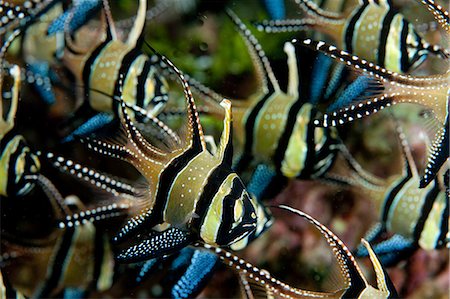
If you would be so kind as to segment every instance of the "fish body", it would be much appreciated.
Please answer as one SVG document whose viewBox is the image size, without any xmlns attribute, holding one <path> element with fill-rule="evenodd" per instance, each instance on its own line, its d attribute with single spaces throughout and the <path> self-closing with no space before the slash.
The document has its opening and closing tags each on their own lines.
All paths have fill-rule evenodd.
<svg viewBox="0 0 450 299">
<path fill-rule="evenodd" d="M 134 166 L 147 181 L 146 198 L 142 211 L 126 223 L 114 239 L 118 243 L 144 230 L 146 237 L 120 252 L 117 257 L 119 261 L 128 262 L 144 260 L 173 252 L 186 246 L 196 239 L 220 246 L 229 246 L 248 236 L 257 228 L 259 219 L 257 213 L 260 203 L 248 193 L 243 183 L 236 173 L 231 168 L 232 150 L 231 103 L 225 100 L 222 104 L 225 109 L 224 129 L 217 152 L 212 155 L 207 149 L 195 104 L 187 82 L 175 66 L 165 58 L 160 58 L 179 76 L 183 84 L 187 105 L 187 132 L 185 138 L 173 139 L 172 145 L 167 148 L 161 148 L 144 139 L 127 114 L 125 101 L 121 101 L 122 112 L 121 123 L 125 135 L 122 142 L 115 143 L 86 139 L 89 147 L 100 153 L 125 160 Z M 154 227 L 164 223 L 168 228 L 160 232 L 152 231 Z"/>
<path fill-rule="evenodd" d="M 13 286 L 27 297 L 40 298 L 46 298 L 60 294 L 68 289 L 77 290 L 81 293 L 94 290 L 102 291 L 111 287 L 114 273 L 114 263 L 112 250 L 108 236 L 96 228 L 94 224 L 89 221 L 62 227 L 56 228 L 45 245 L 33 245 L 33 239 L 26 240 L 25 245 L 7 242 L 2 246 L 2 250 L 6 251 L 10 250 L 19 252 L 16 258 L 11 261 L 11 270 L 8 276 Z M 67 215 L 55 210 L 55 217 L 62 220 L 82 211 L 87 211 L 76 196 L 70 196 L 61 202 L 65 205 L 62 209 Z M 96 210 L 89 210 L 90 214 Z"/>
<path fill-rule="evenodd" d="M 84 103 L 88 103 L 91 108 L 98 112 L 119 112 L 118 104 L 112 100 L 118 93 L 119 73 L 125 74 L 125 80 L 122 95 L 125 102 L 156 114 L 167 99 L 167 85 L 165 81 L 156 71 L 148 56 L 142 53 L 139 48 L 142 42 L 145 22 L 146 1 L 139 1 L 138 15 L 135 20 L 134 25 L 125 43 L 116 37 L 116 31 L 110 15 L 109 7 L 104 7 L 107 21 L 107 34 L 99 41 L 95 41 L 95 45 L 91 45 L 88 49 L 79 49 L 66 37 L 67 48 L 63 58 L 64 65 L 74 74 L 78 82 L 83 85 L 84 91 L 82 96 Z M 84 38 L 79 35 L 79 39 Z"/>
<path fill-rule="evenodd" d="M 441 56 L 446 56 L 445 51 L 436 45 L 432 46 L 423 40 L 412 24 L 399 12 L 394 9 L 388 0 L 377 1 L 367 0 L 359 1 L 358 5 L 346 10 L 342 13 L 329 11 L 322 9 L 316 4 L 310 0 L 297 0 L 296 2 L 306 15 L 305 19 L 300 19 L 262 22 L 257 24 L 257 29 L 269 32 L 279 32 L 312 29 L 330 36 L 335 42 L 337 47 L 358 56 L 392 71 L 403 73 L 413 70 L 423 62 L 429 53 Z"/>
<path fill-rule="evenodd" d="M 231 268 L 238 274 L 242 289 L 243 298 L 254 298 L 255 294 L 269 298 L 398 298 L 397 293 L 387 273 L 382 266 L 380 262 L 367 241 L 363 240 L 363 243 L 369 252 L 371 261 L 377 278 L 377 287 L 375 288 L 368 283 L 350 251 L 336 235 L 323 225 L 309 215 L 288 206 L 280 205 L 279 208 L 289 211 L 304 218 L 314 225 L 325 237 L 333 252 L 336 257 L 342 275 L 344 279 L 344 287 L 335 291 L 323 292 L 305 290 L 293 287 L 275 278 L 266 270 L 260 269 L 256 267 L 235 255 L 223 249 L 214 247 L 208 244 L 204 244 L 196 243 L 197 247 L 204 248 L 218 255 L 219 259 L 225 264 Z"/>
<path fill-rule="evenodd" d="M 404 159 L 404 170 L 402 175 L 395 175 L 387 179 L 385 186 L 379 186 L 371 190 L 369 188 L 369 193 L 374 202 L 380 216 L 379 220 L 380 226 L 378 235 L 384 231 L 390 232 L 400 236 L 409 242 L 409 246 L 405 250 L 415 249 L 419 247 L 428 250 L 440 249 L 448 245 L 450 239 L 449 228 L 450 215 L 449 214 L 449 207 L 448 188 L 445 181 L 448 176 L 448 170 L 443 180 L 436 179 L 430 184 L 423 188 L 419 188 L 420 177 L 404 133 L 398 123 L 397 127 L 400 142 L 402 146 L 402 152 Z M 390 244 L 388 239 L 384 244 Z M 387 254 L 389 249 L 385 249 Z M 377 237 L 374 235 L 373 240 Z"/>
<path fill-rule="evenodd" d="M 370 115 L 390 106 L 400 103 L 411 103 L 423 106 L 431 120 L 432 138 L 433 140 L 429 149 L 428 161 L 425 172 L 420 181 L 420 187 L 425 187 L 433 180 L 449 156 L 448 138 L 449 126 L 449 101 L 450 91 L 449 87 L 450 71 L 448 70 L 443 74 L 424 76 L 415 76 L 396 73 L 338 48 L 321 41 L 317 42 L 309 39 L 300 43 L 320 51 L 346 64 L 358 73 L 363 74 L 373 80 L 369 95 L 364 95 L 353 102 L 331 113 L 327 114 L 315 121 L 316 125 L 327 127 L 343 124 Z M 441 8 L 443 16 L 446 12 Z"/>
<path fill-rule="evenodd" d="M 7 197 L 17 195 L 23 195 L 27 193 L 31 190 L 33 183 L 26 179 L 27 175 L 35 174 L 39 171 L 41 166 L 37 155 L 31 151 L 23 136 L 14 132 L 14 121 L 17 109 L 19 99 L 20 79 L 20 70 L 18 66 L 13 66 L 9 71 L 14 80 L 14 84 L 12 88 L 12 97 L 11 104 L 5 119 L 0 119 L 0 195 Z M 3 83 L 4 74 L 1 73 L 0 84 Z M 0 105 L 0 115 L 2 115 L 2 109 Z M 3 97 L 0 102 L 3 104 Z"/>
</svg>

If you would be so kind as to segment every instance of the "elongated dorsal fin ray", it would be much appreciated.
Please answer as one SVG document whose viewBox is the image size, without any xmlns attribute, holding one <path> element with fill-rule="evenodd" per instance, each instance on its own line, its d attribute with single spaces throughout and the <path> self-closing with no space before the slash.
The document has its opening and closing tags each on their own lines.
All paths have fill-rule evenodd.
<svg viewBox="0 0 450 299">
<path fill-rule="evenodd" d="M 124 101 L 122 99 L 121 104 L 122 113 L 121 120 L 122 126 L 124 127 L 128 140 L 127 144 L 130 144 L 132 149 L 139 155 L 158 160 L 163 158 L 168 154 L 155 147 L 145 140 L 145 139 L 134 125 L 129 116 L 127 111 L 127 107 Z"/>
<path fill-rule="evenodd" d="M 206 103 L 213 104 L 210 106 L 216 107 L 219 109 L 218 105 L 225 97 L 211 89 L 202 83 L 187 74 L 183 74 L 190 87 L 193 92 L 199 94 Z M 152 56 L 152 62 L 158 65 L 159 68 L 163 71 L 165 75 L 173 77 L 176 73 L 166 64 L 161 60 L 159 56 Z M 163 113 L 167 110 L 165 109 Z"/>
<path fill-rule="evenodd" d="M 147 42 L 146 44 L 159 58 L 165 64 L 177 75 L 182 84 L 185 97 L 187 105 L 188 123 L 188 141 L 191 147 L 196 148 L 202 150 L 206 150 L 206 144 L 204 138 L 203 129 L 201 125 L 198 113 L 194 99 L 189 85 L 183 74 L 169 59 L 162 55 L 158 53 Z"/>
<path fill-rule="evenodd" d="M 27 1 L 29 6 L 28 8 L 23 5 L 15 5 L 7 1 L 2 0 L 4 1 L 0 1 L 0 10 L 1 14 L 0 27 L 0 35 L 3 35 L 5 32 L 17 29 L 23 31 L 33 22 L 55 4 L 56 0 L 39 0 Z"/>
<path fill-rule="evenodd" d="M 131 47 L 135 47 L 142 43 L 143 39 L 144 31 L 146 20 L 147 0 L 139 0 L 139 4 L 136 18 L 135 19 L 132 29 L 130 30 L 126 44 Z"/>
<path fill-rule="evenodd" d="M 407 138 L 401 125 L 399 120 L 397 119 L 393 116 L 394 121 L 395 123 L 395 127 L 398 139 L 401 146 L 401 151 L 403 156 L 404 162 L 404 167 L 405 175 L 411 176 L 417 178 L 419 177 L 418 170 L 411 152 L 411 149 L 408 142 Z"/>
<path fill-rule="evenodd" d="M 449 13 L 445 8 L 440 5 L 436 4 L 434 0 L 421 0 L 421 1 L 434 16 L 436 20 L 447 33 L 450 34 L 450 18 Z"/>
<path fill-rule="evenodd" d="M 394 286 L 388 275 L 381 264 L 377 256 L 373 250 L 370 244 L 364 239 L 360 240 L 369 252 L 369 257 L 373 265 L 376 276 L 377 282 L 377 288 L 382 292 L 388 295 L 387 298 L 399 298 Z"/>
<path fill-rule="evenodd" d="M 3 44 L 0 50 L 0 61 L 4 62 L 6 53 L 13 42 L 18 36 L 22 34 L 22 32 L 20 29 L 16 29 L 12 32 L 11 32 L 3 43 Z"/>
<path fill-rule="evenodd" d="M 153 20 L 161 15 L 165 12 L 170 8 L 170 1 L 158 1 L 154 6 L 148 9 L 145 13 L 145 17 L 146 21 L 150 21 Z M 128 18 L 116 21 L 116 27 L 121 29 L 124 30 L 131 28 L 135 24 L 136 16 L 133 16 Z"/>
<path fill-rule="evenodd" d="M 269 61 L 264 51 L 258 41 L 247 27 L 231 9 L 226 9 L 227 14 L 233 22 L 244 40 L 250 53 L 260 81 L 261 81 L 263 92 L 267 94 L 268 93 L 273 90 L 280 90 L 280 88 L 277 80 L 270 65 Z"/>
<path fill-rule="evenodd" d="M 131 110 L 135 113 L 144 118 L 143 122 L 151 122 L 154 126 L 158 127 L 163 134 L 172 142 L 179 145 L 181 142 L 180 137 L 170 128 L 166 124 L 160 120 L 155 116 L 148 111 L 137 105 L 128 103 L 122 100 L 121 97 L 113 96 L 102 91 L 94 88 L 90 88 L 90 91 L 98 93 L 111 98 L 115 102 L 119 104 L 120 106 L 125 105 L 127 109 Z M 122 92 L 123 78 L 123 74 L 119 74 L 119 85 L 120 83 L 119 91 L 120 95 Z"/>
<path fill-rule="evenodd" d="M 12 88 L 12 92 L 11 103 L 7 114 L 5 119 L 3 120 L 3 82 L 4 68 L 0 69 L 0 139 L 14 127 L 14 121 L 16 114 L 18 106 L 20 85 L 21 79 L 21 74 L 20 69 L 17 65 L 13 65 L 9 70 L 10 73 L 13 77 L 14 82 Z"/>
<path fill-rule="evenodd" d="M 224 108 L 225 112 L 223 123 L 223 130 L 218 149 L 217 151 L 221 160 L 225 162 L 231 166 L 233 158 L 232 127 L 232 115 L 231 102 L 225 99 L 219 104 Z"/>
<path fill-rule="evenodd" d="M 344 279 L 347 287 L 352 287 L 354 283 L 356 287 L 360 287 L 359 284 L 363 283 L 365 287 L 369 286 L 354 258 L 350 251 L 348 249 L 338 237 L 326 227 L 316 220 L 309 215 L 303 212 L 286 205 L 280 205 L 274 207 L 289 211 L 306 219 L 318 229 L 325 237 L 328 244 L 333 248 L 333 252 L 336 257 Z"/>
<path fill-rule="evenodd" d="M 107 40 L 117 40 L 117 34 L 112 15 L 109 3 L 109 0 L 102 0 L 104 15 L 106 23 L 106 27 Z"/>
<path fill-rule="evenodd" d="M 335 20 L 342 19 L 343 15 L 340 13 L 335 12 L 331 12 L 321 9 L 315 2 L 308 0 L 295 0 L 295 1 L 304 12 L 308 15 L 316 19 L 324 21 L 325 23 L 330 21 L 331 20 Z"/>
<path fill-rule="evenodd" d="M 288 87 L 287 91 L 288 95 L 289 95 L 295 98 L 298 98 L 299 94 L 299 84 L 300 84 L 299 80 L 298 63 L 295 51 L 295 47 L 290 42 L 286 42 L 283 49 L 287 56 L 288 72 Z"/>
<path fill-rule="evenodd" d="M 181 143 L 180 137 L 170 128 L 163 122 L 153 115 L 144 109 L 136 105 L 132 105 L 125 102 L 123 102 L 127 108 L 132 110 L 135 114 L 136 113 L 145 118 L 143 121 L 144 123 L 148 124 L 150 121 L 152 125 L 153 125 L 160 129 L 160 131 L 166 138 L 170 139 L 170 142 L 174 144 L 180 145 Z"/>
</svg>

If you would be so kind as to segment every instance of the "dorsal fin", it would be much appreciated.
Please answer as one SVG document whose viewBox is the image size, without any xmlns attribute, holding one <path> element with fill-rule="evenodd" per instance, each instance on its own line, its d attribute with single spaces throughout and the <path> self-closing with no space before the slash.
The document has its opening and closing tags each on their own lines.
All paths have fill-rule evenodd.
<svg viewBox="0 0 450 299">
<path fill-rule="evenodd" d="M 190 87 L 193 92 L 200 95 L 201 99 L 206 105 L 197 107 L 198 110 L 202 108 L 204 109 L 213 110 L 207 112 L 216 113 L 220 113 L 223 111 L 219 106 L 220 103 L 225 97 L 195 79 L 187 74 L 183 74 Z M 163 72 L 163 75 L 171 78 L 175 75 L 171 69 L 166 64 L 162 62 L 160 58 L 156 56 L 151 57 L 153 63 L 157 64 L 159 69 Z M 171 110 L 166 107 L 162 113 L 163 114 Z M 179 111 L 185 114 L 185 111 Z M 157 116 L 160 117 L 161 113 Z"/>
<path fill-rule="evenodd" d="M 346 293 L 351 297 L 355 297 L 364 289 L 368 286 L 367 282 L 363 275 L 352 254 L 339 238 L 330 230 L 308 214 L 286 205 L 273 206 L 274 207 L 289 211 L 306 219 L 318 229 L 325 237 L 328 244 L 332 247 L 342 273 L 347 289 Z"/>
<path fill-rule="evenodd" d="M 387 298 L 399 298 L 396 290 L 389 276 L 381 264 L 377 256 L 373 250 L 370 244 L 363 238 L 361 241 L 368 251 L 370 259 L 373 265 L 376 276 L 377 282 L 377 288 L 382 292 L 388 295 Z"/>
<path fill-rule="evenodd" d="M 132 29 L 130 30 L 126 44 L 129 46 L 134 47 L 138 47 L 142 44 L 146 19 L 147 0 L 139 0 L 139 5 L 136 18 L 135 19 Z"/>
<path fill-rule="evenodd" d="M 287 56 L 288 72 L 288 87 L 287 91 L 288 95 L 293 96 L 291 97 L 298 98 L 299 96 L 299 87 L 300 83 L 299 80 L 298 63 L 295 51 L 295 47 L 290 42 L 286 42 L 283 49 Z"/>
<path fill-rule="evenodd" d="M 251 56 L 259 78 L 261 82 L 263 91 L 266 94 L 271 92 L 280 90 L 280 88 L 277 80 L 270 65 L 268 58 L 266 56 L 264 51 L 258 41 L 246 26 L 232 10 L 228 9 L 226 11 L 231 20 L 233 21 L 236 27 L 243 38 L 246 44 Z"/>
<path fill-rule="evenodd" d="M 206 150 L 206 144 L 204 138 L 203 129 L 199 120 L 199 116 L 193 96 L 189 85 L 182 72 L 168 59 L 164 56 L 160 54 L 155 50 L 147 42 L 146 44 L 159 58 L 164 63 L 177 75 L 182 84 L 185 97 L 187 105 L 188 123 L 188 144 L 190 144 L 190 147 L 196 148 L 202 150 Z"/>
<path fill-rule="evenodd" d="M 170 153 L 160 150 L 148 142 L 134 125 L 127 112 L 127 107 L 125 103 L 122 99 L 123 87 L 123 76 L 122 72 L 119 76 L 119 90 L 120 98 L 116 100 L 120 102 L 121 112 L 120 119 L 121 127 L 118 134 L 112 138 L 104 138 L 100 140 L 85 138 L 79 139 L 83 142 L 87 143 L 88 147 L 99 153 L 124 160 L 130 163 L 142 173 L 146 177 L 152 173 L 159 167 L 163 167 L 163 161 L 167 160 Z"/>
<path fill-rule="evenodd" d="M 103 9 L 106 23 L 107 29 L 106 27 L 107 40 L 117 40 L 117 35 L 116 30 L 112 16 L 111 9 L 110 10 L 109 0 L 104 0 L 102 1 L 103 5 Z"/>
<path fill-rule="evenodd" d="M 440 5 L 436 4 L 434 0 L 421 0 L 421 1 L 434 16 L 436 20 L 447 33 L 450 34 L 450 18 L 449 13 L 445 8 Z"/>
<path fill-rule="evenodd" d="M 217 152 L 219 153 L 220 160 L 226 163 L 231 166 L 232 164 L 233 154 L 232 131 L 232 115 L 231 102 L 224 99 L 220 104 L 225 110 L 225 114 L 223 124 L 223 130 Z"/>
<path fill-rule="evenodd" d="M 295 1 L 304 12 L 308 15 L 314 18 L 315 19 L 322 19 L 326 22 L 343 18 L 343 14 L 336 12 L 332 12 L 321 9 L 316 3 L 310 0 L 295 0 Z"/>
</svg>

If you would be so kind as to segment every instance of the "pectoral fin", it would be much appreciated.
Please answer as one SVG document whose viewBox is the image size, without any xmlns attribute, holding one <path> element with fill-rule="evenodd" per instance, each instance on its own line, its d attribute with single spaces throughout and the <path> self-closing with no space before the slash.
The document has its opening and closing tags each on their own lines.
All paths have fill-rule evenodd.
<svg viewBox="0 0 450 299">
<path fill-rule="evenodd" d="M 186 246 L 192 242 L 192 237 L 190 233 L 177 228 L 170 228 L 162 232 L 156 232 L 152 233 L 146 238 L 117 254 L 116 257 L 117 261 L 127 263 L 139 262 L 164 255 L 170 254 Z"/>
</svg>

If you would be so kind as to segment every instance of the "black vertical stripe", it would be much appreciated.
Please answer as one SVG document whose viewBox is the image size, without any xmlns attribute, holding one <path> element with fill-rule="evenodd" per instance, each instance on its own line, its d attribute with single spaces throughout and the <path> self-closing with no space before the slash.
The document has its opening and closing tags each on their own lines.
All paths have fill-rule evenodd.
<svg viewBox="0 0 450 299">
<path fill-rule="evenodd" d="M 64 233 L 59 244 L 57 248 L 56 254 L 48 266 L 49 267 L 45 281 L 41 289 L 35 297 L 40 298 L 48 298 L 52 293 L 58 286 L 60 282 L 64 279 L 64 270 L 67 265 L 69 256 L 68 256 L 74 241 L 75 232 L 75 228 L 67 228 Z"/>
<path fill-rule="evenodd" d="M 136 89 L 137 93 L 136 101 L 136 105 L 140 107 L 145 109 L 147 107 L 144 107 L 145 103 L 146 96 L 146 82 L 149 74 L 151 70 L 152 66 L 149 60 L 147 59 L 145 60 L 142 71 L 138 77 L 137 80 L 137 84 Z"/>
<path fill-rule="evenodd" d="M 407 182 L 411 179 L 412 175 L 411 173 L 408 173 L 389 193 L 384 200 L 384 209 L 383 207 L 381 222 L 384 227 L 388 218 L 389 211 L 394 200 L 397 195 Z"/>
<path fill-rule="evenodd" d="M 220 187 L 224 181 L 230 174 L 232 172 L 228 165 L 223 164 L 219 164 L 211 173 L 207 180 L 197 204 L 195 210 L 195 214 L 199 216 L 198 218 L 193 218 L 191 226 L 193 230 L 200 234 L 200 230 L 205 220 L 207 212 L 211 205 L 212 201 L 214 197 L 217 193 Z"/>
<path fill-rule="evenodd" d="M 230 244 L 231 242 L 244 234 L 247 229 L 241 226 L 246 222 L 249 222 L 243 219 L 236 227 L 232 229 L 235 217 L 234 212 L 234 207 L 236 202 L 241 196 L 245 190 L 243 185 L 239 178 L 234 178 L 230 192 L 230 193 L 225 196 L 223 200 L 223 212 L 221 222 L 219 226 L 216 243 L 222 245 Z M 253 207 L 248 206 L 250 201 L 245 199 L 243 202 L 243 208 L 246 213 Z M 245 214 L 244 214 L 244 216 L 250 216 Z"/>
<path fill-rule="evenodd" d="M 383 19 L 382 27 L 380 32 L 379 41 L 378 51 L 377 64 L 383 67 L 385 67 L 385 61 L 386 51 L 387 41 L 390 33 L 391 27 L 392 22 L 397 13 L 397 12 L 392 9 L 392 8 L 388 10 Z M 397 28 L 392 28 L 392 30 L 397 30 Z"/>
<path fill-rule="evenodd" d="M 140 55 L 143 53 L 138 48 L 134 48 L 125 54 L 121 62 L 121 65 L 118 72 L 118 75 L 115 82 L 113 94 L 114 98 L 121 98 L 122 96 L 120 89 L 121 89 L 120 80 L 120 74 L 123 74 L 123 85 L 128 75 L 128 73 L 132 65 L 134 60 Z M 121 109 L 119 108 L 121 104 L 117 101 L 113 101 L 113 111 L 117 116 L 120 114 L 118 114 Z"/>
<path fill-rule="evenodd" d="M 272 88 L 253 108 L 250 113 L 246 120 L 245 125 L 245 136 L 244 149 L 242 155 L 239 160 L 235 168 L 238 173 L 244 170 L 251 162 L 253 158 L 252 151 L 254 140 L 254 128 L 256 124 L 256 120 L 260 112 L 269 98 L 273 96 L 274 91 Z"/>
<path fill-rule="evenodd" d="M 438 248 L 445 246 L 449 241 L 447 234 L 448 234 L 449 230 L 449 220 L 448 220 L 450 216 L 449 198 L 448 194 L 449 194 L 446 190 L 444 194 L 445 198 L 445 207 L 443 211 L 442 218 L 441 216 L 440 234 L 438 238 L 437 244 L 436 244 Z M 447 180 L 446 187 L 447 189 L 449 186 Z"/>
<path fill-rule="evenodd" d="M 315 130 L 316 128 L 312 120 L 316 113 L 314 108 L 312 109 L 309 116 L 310 120 L 307 125 L 306 140 L 307 149 L 306 154 L 305 160 L 304 167 L 299 173 L 298 178 L 310 178 L 314 171 L 314 167 L 317 163 L 316 159 L 315 144 Z"/>
<path fill-rule="evenodd" d="M 439 188 L 440 188 L 438 182 L 435 181 L 435 184 L 432 189 L 427 192 L 425 196 L 422 200 L 424 200 L 424 202 L 421 209 L 419 218 L 414 228 L 413 233 L 413 241 L 418 242 L 420 238 L 422 232 L 426 221 L 430 213 L 434 203 L 440 191 Z"/>
<path fill-rule="evenodd" d="M 401 70 L 404 72 L 408 71 L 411 66 L 411 64 L 409 60 L 408 49 L 407 40 L 409 29 L 408 22 L 404 19 L 403 18 L 402 27 L 402 28 L 400 40 L 401 62 Z"/>
<path fill-rule="evenodd" d="M 285 157 L 286 151 L 296 123 L 298 114 L 300 110 L 303 106 L 304 102 L 303 100 L 297 100 L 291 107 L 288 114 L 286 123 L 283 131 L 278 142 L 278 145 L 274 153 L 273 160 L 277 173 L 281 175 L 281 169 L 282 163 Z"/>
<path fill-rule="evenodd" d="M 349 21 L 345 34 L 345 50 L 350 53 L 354 52 L 353 51 L 353 40 L 355 32 L 356 23 L 357 23 L 364 11 L 368 6 L 369 2 L 365 1 L 364 2 L 355 14 Z"/>
<path fill-rule="evenodd" d="M 82 79 L 84 86 L 84 94 L 85 102 L 89 102 L 90 87 L 90 80 L 91 74 L 93 70 L 94 64 L 96 60 L 99 56 L 105 47 L 109 44 L 110 40 L 107 40 L 102 43 L 94 50 L 86 61 L 83 68 L 82 75 Z"/>
<path fill-rule="evenodd" d="M 162 171 L 158 185 L 158 191 L 155 197 L 155 205 L 154 205 L 151 217 L 153 222 L 148 226 L 153 226 L 160 223 L 164 222 L 164 210 L 170 195 L 169 192 L 173 185 L 176 177 L 180 172 L 184 171 L 188 163 L 197 155 L 202 151 L 198 148 L 192 147 L 176 158 Z"/>
</svg>

